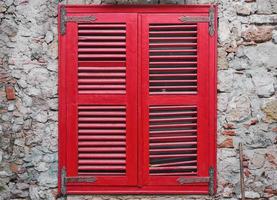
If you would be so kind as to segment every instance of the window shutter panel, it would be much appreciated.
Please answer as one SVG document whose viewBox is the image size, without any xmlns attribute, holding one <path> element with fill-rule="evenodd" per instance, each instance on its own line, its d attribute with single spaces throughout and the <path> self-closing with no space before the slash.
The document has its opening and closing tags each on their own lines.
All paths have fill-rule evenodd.
<svg viewBox="0 0 277 200">
<path fill-rule="evenodd" d="M 209 125 L 213 119 L 209 119 L 210 104 L 209 93 L 209 87 L 214 87 L 209 80 L 209 58 L 209 33 L 208 22 L 187 22 L 185 23 L 180 20 L 183 14 L 154 14 L 150 15 L 144 14 L 142 18 L 142 95 L 141 99 L 143 124 L 144 148 L 144 169 L 143 184 L 150 186 L 160 186 L 171 187 L 172 190 L 185 190 L 200 191 L 204 193 L 208 193 L 209 167 L 213 165 L 211 159 L 212 149 L 209 145 Z M 198 186 L 192 189 L 196 185 Z"/>
<path fill-rule="evenodd" d="M 94 177 L 96 181 L 92 183 L 81 182 L 88 191 L 97 190 L 102 190 L 101 186 L 112 186 L 135 185 L 137 181 L 137 145 L 136 141 L 137 135 L 137 82 L 136 69 L 137 59 L 135 55 L 137 42 L 136 33 L 136 15 L 132 14 L 122 14 L 94 13 L 96 20 L 90 23 L 85 23 L 67 22 L 67 30 L 63 45 L 66 45 L 66 64 L 67 108 L 67 147 L 66 168 L 68 177 Z M 72 183 L 68 183 L 68 189 L 74 190 L 80 183 L 72 181 Z"/>
</svg>

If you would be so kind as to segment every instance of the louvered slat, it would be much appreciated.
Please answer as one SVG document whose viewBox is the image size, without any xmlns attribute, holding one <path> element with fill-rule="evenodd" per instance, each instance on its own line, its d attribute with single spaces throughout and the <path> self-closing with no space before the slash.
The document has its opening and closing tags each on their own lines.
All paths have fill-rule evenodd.
<svg viewBox="0 0 277 200">
<path fill-rule="evenodd" d="M 78 24 L 78 59 L 79 63 L 78 72 L 78 90 L 79 94 L 125 94 L 126 92 L 126 43 L 126 24 L 120 23 L 101 23 L 97 24 Z M 85 66 L 79 66 L 84 62 L 90 62 Z M 115 62 L 121 62 L 121 65 L 115 65 Z M 103 65 L 100 63 L 107 63 L 107 65 Z"/>
<path fill-rule="evenodd" d="M 196 175 L 197 171 L 197 110 L 196 106 L 170 105 L 159 106 L 150 106 L 150 123 L 149 127 L 150 137 L 149 141 L 150 165 L 150 175 L 159 176 L 184 175 L 185 174 Z"/>
<path fill-rule="evenodd" d="M 115 105 L 79 105 L 78 108 L 78 171 L 79 175 L 105 175 L 110 176 L 117 175 L 125 175 L 126 173 L 126 110 L 125 106 Z"/>
<path fill-rule="evenodd" d="M 149 90 L 151 94 L 197 94 L 197 24 L 150 24 L 149 35 L 149 66 L 150 86 Z"/>
</svg>

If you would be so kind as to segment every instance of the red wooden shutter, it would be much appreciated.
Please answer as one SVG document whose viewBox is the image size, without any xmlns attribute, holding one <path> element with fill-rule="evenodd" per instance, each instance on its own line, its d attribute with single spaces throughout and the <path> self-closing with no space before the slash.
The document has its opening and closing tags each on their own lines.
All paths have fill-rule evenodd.
<svg viewBox="0 0 277 200">
<path fill-rule="evenodd" d="M 209 175 L 209 169 L 215 168 L 216 157 L 215 150 L 216 114 L 215 110 L 216 88 L 215 51 L 216 35 L 209 35 L 209 29 L 215 28 L 214 19 L 209 17 L 209 5 L 195 6 L 102 6 L 72 6 L 65 6 L 59 16 L 60 33 L 59 38 L 59 173 L 59 190 L 64 194 L 124 194 L 145 194 L 167 193 L 182 194 L 207 194 L 210 188 L 216 185 L 208 182 L 216 181 L 215 177 Z"/>
<path fill-rule="evenodd" d="M 62 40 L 66 46 L 66 74 L 65 78 L 67 94 L 67 125 L 66 148 L 67 154 L 65 164 L 67 177 L 93 177 L 96 181 L 92 183 L 86 183 L 85 179 L 83 181 L 68 183 L 68 189 L 78 193 L 78 186 L 83 185 L 83 189 L 90 191 L 95 190 L 103 190 L 102 186 L 106 186 L 135 185 L 137 181 L 137 173 L 136 169 L 137 165 L 137 145 L 136 141 L 137 135 L 137 82 L 136 69 L 137 59 L 135 55 L 137 39 L 136 34 L 136 15 L 132 14 L 117 14 L 97 13 L 92 15 L 96 18 L 95 22 L 85 23 L 68 22 L 66 34 Z"/>
<path fill-rule="evenodd" d="M 150 186 L 159 186 L 164 189 L 178 191 L 178 190 L 189 191 L 193 193 L 208 193 L 209 171 L 209 167 L 213 165 L 211 154 L 212 149 L 209 144 L 210 130 L 209 125 L 213 119 L 209 117 L 210 108 L 209 89 L 214 86 L 209 82 L 209 41 L 208 22 L 187 22 L 185 23 L 180 20 L 182 14 L 147 14 L 142 16 L 142 108 L 144 144 L 144 171 L 143 184 Z"/>
</svg>

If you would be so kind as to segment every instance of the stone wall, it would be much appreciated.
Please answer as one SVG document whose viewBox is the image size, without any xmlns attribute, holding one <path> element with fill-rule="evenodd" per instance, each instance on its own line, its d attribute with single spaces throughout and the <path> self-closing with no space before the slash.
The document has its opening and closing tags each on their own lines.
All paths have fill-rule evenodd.
<svg viewBox="0 0 277 200">
<path fill-rule="evenodd" d="M 240 199 L 238 144 L 242 141 L 244 148 L 244 168 L 246 188 L 246 197 L 250 199 L 262 199 L 277 200 L 277 108 L 276 91 L 277 83 L 276 79 L 277 71 L 277 0 L 224 0 L 220 1 L 196 0 L 187 0 L 187 3 L 217 3 L 219 8 L 218 69 L 218 192 L 215 199 Z M 54 199 L 57 194 L 57 70 L 58 65 L 57 58 L 57 10 L 58 0 L 0 0 L 0 131 L 0 199 Z M 85 197 L 83 199 L 106 200 L 164 200 L 213 199 L 207 196 L 187 196 L 183 195 L 173 196 L 120 196 L 101 196 Z M 86 3 L 136 3 L 130 0 L 87 0 Z M 171 0 L 141 1 L 137 3 L 184 3 L 184 0 Z M 67 3 L 83 3 L 85 0 L 72 0 Z M 82 197 L 71 197 L 71 199 L 79 199 Z"/>
</svg>

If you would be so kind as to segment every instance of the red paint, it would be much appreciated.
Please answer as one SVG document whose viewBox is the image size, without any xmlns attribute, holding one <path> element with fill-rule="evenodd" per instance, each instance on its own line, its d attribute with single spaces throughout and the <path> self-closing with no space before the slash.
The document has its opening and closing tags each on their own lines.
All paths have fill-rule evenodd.
<svg viewBox="0 0 277 200">
<path fill-rule="evenodd" d="M 178 18 L 184 15 L 195 16 L 208 16 L 209 5 L 195 6 L 164 6 L 78 6 L 68 5 L 66 7 L 68 16 L 92 14 L 98 19 L 90 24 L 79 24 L 72 22 L 67 23 L 67 33 L 59 36 L 59 169 L 65 167 L 67 171 L 67 176 L 95 176 L 97 180 L 93 183 L 67 183 L 67 194 L 207 194 L 208 190 L 208 183 L 193 183 L 181 184 L 176 180 L 181 177 L 207 177 L 209 167 L 216 167 L 216 36 L 210 37 L 208 31 L 208 22 L 184 24 Z M 175 159 L 167 162 L 166 159 Z"/>
</svg>

